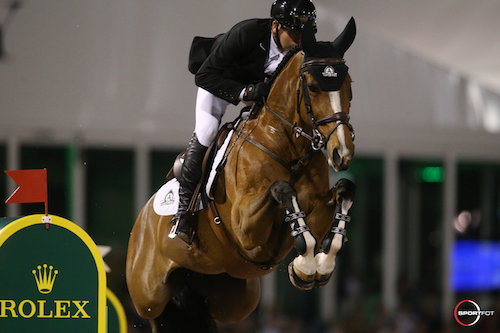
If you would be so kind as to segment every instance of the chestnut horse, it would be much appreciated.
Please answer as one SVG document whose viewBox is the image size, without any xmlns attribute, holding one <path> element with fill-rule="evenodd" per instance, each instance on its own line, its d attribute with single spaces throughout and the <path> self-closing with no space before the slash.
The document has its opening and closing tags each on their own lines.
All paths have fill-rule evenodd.
<svg viewBox="0 0 500 333">
<path fill-rule="evenodd" d="M 349 121 L 351 93 L 351 80 L 343 56 L 354 40 L 355 24 L 352 17 L 343 32 L 332 42 L 317 42 L 309 23 L 302 34 L 302 47 L 290 51 L 272 78 L 272 87 L 266 102 L 256 115 L 241 121 L 232 136 L 226 164 L 216 181 L 213 200 L 208 208 L 195 213 L 198 223 L 193 243 L 184 249 L 168 237 L 172 216 L 158 216 L 153 209 L 154 195 L 141 211 L 130 235 L 126 267 L 127 283 L 132 300 L 139 315 L 149 320 L 154 332 L 217 332 L 214 319 L 224 323 L 241 321 L 256 309 L 260 296 L 259 277 L 271 273 L 295 246 L 298 255 L 289 266 L 289 274 L 292 284 L 303 291 L 322 286 L 329 280 L 335 265 L 335 258 L 344 243 L 346 224 L 349 220 L 348 211 L 352 204 L 354 185 L 346 180 L 341 180 L 330 190 L 328 178 L 328 163 L 336 171 L 347 170 L 354 154 L 354 133 Z"/>
</svg>

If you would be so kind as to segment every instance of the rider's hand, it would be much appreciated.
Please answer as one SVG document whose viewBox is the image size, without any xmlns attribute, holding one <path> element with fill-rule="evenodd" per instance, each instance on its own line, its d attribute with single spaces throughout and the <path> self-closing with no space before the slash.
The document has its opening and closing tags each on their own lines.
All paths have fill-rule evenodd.
<svg viewBox="0 0 500 333">
<path fill-rule="evenodd" d="M 270 84 L 266 82 L 259 82 L 255 84 L 249 84 L 246 88 L 243 98 L 244 101 L 262 101 L 263 98 L 267 98 L 268 95 L 270 90 Z"/>
</svg>

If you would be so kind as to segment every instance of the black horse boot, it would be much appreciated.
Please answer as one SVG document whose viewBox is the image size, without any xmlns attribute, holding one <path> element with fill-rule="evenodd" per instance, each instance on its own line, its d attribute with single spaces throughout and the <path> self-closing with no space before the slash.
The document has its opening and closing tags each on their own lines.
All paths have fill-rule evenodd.
<svg viewBox="0 0 500 333">
<path fill-rule="evenodd" d="M 175 240 L 180 240 L 187 244 L 190 244 L 193 232 L 193 218 L 192 213 L 188 211 L 189 206 L 194 192 L 200 180 L 202 172 L 202 163 L 206 152 L 208 148 L 200 144 L 195 133 L 194 132 L 184 155 L 184 161 L 181 170 L 181 175 L 178 180 L 180 184 L 179 193 L 179 204 L 178 211 L 172 219 L 173 226 L 169 234 L 169 237 Z"/>
</svg>

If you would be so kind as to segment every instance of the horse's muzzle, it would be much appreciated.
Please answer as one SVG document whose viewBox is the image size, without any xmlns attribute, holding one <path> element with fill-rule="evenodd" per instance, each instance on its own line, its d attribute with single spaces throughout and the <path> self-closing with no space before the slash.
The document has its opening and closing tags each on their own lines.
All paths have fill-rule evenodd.
<svg viewBox="0 0 500 333">
<path fill-rule="evenodd" d="M 351 153 L 346 149 L 342 150 L 344 151 L 339 151 L 339 149 L 338 148 L 334 148 L 331 156 L 330 164 L 334 170 L 338 172 L 348 170 L 349 166 L 352 161 L 353 154 Z"/>
</svg>

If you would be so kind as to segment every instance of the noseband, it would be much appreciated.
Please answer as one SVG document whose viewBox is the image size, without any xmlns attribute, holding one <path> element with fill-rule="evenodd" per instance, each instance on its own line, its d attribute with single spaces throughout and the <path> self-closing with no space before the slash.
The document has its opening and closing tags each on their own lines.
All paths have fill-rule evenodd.
<svg viewBox="0 0 500 333">
<path fill-rule="evenodd" d="M 311 101 L 305 75 L 305 68 L 310 66 L 319 65 L 327 66 L 328 65 L 332 66 L 345 63 L 345 59 L 335 58 L 325 58 L 321 59 L 317 59 L 308 61 L 302 63 L 300 71 L 300 85 L 297 91 L 297 112 L 300 113 L 300 91 L 301 89 L 307 114 L 311 122 L 313 134 L 312 137 L 308 135 L 304 135 L 302 129 L 295 128 L 297 137 L 301 135 L 309 139 L 311 142 L 312 149 L 316 151 L 324 148 L 331 136 L 341 124 L 346 125 L 349 129 L 353 142 L 355 137 L 353 127 L 349 123 L 350 115 L 344 112 L 337 112 L 327 116 L 319 120 L 316 120 L 313 113 Z M 332 122 L 337 122 L 326 137 L 319 131 L 318 127 Z"/>
</svg>

